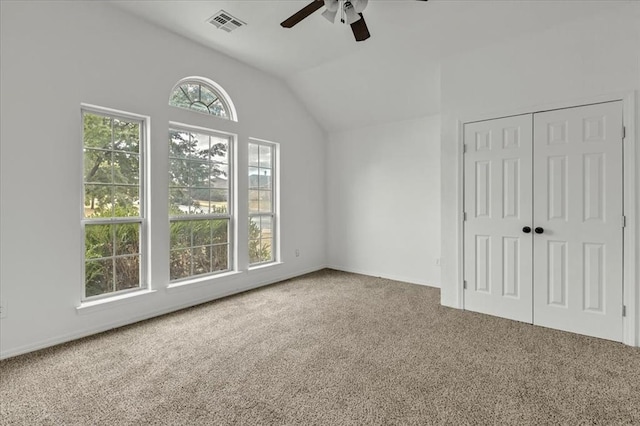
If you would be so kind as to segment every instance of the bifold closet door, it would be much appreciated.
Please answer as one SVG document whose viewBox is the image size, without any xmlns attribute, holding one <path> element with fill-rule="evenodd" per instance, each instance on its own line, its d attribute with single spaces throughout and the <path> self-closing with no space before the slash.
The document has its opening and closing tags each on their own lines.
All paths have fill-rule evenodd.
<svg viewBox="0 0 640 426">
<path fill-rule="evenodd" d="M 612 102 L 534 114 L 534 226 L 540 233 L 534 234 L 534 324 L 618 341 L 622 340 L 623 243 L 622 238 L 623 190 L 622 131 L 622 102 Z"/>
<path fill-rule="evenodd" d="M 466 148 L 464 163 L 464 199 L 466 218 L 464 225 L 464 262 L 466 286 L 464 293 L 464 309 L 532 323 L 532 232 L 526 233 L 523 228 L 532 226 L 532 115 L 528 114 L 486 121 L 464 124 L 464 141 Z"/>
</svg>

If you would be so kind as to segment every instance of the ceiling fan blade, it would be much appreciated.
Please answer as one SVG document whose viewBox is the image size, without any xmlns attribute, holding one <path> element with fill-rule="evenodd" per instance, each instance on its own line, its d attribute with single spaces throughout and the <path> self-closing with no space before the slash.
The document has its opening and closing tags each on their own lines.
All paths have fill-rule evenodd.
<svg viewBox="0 0 640 426">
<path fill-rule="evenodd" d="M 294 26 L 322 7 L 324 4 L 324 0 L 314 0 L 309 4 L 302 9 L 291 16 L 280 24 L 283 28 L 290 28 Z"/>
<path fill-rule="evenodd" d="M 363 41 L 369 38 L 370 34 L 363 15 L 362 13 L 359 13 L 361 19 L 351 24 L 351 28 L 355 37 L 356 41 Z"/>
</svg>

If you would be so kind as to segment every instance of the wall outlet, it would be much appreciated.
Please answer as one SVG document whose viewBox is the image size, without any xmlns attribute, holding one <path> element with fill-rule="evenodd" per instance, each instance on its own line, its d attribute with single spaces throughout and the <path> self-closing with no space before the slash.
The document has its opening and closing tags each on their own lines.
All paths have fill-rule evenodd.
<svg viewBox="0 0 640 426">
<path fill-rule="evenodd" d="M 441 264 L 441 260 L 440 258 L 436 258 L 435 261 L 436 266 L 440 266 Z"/>
<path fill-rule="evenodd" d="M 300 251 L 299 249 L 295 249 L 295 256 L 298 257 L 300 256 Z"/>
<path fill-rule="evenodd" d="M 0 318 L 6 318 L 7 316 L 7 305 L 5 301 L 0 300 Z"/>
</svg>

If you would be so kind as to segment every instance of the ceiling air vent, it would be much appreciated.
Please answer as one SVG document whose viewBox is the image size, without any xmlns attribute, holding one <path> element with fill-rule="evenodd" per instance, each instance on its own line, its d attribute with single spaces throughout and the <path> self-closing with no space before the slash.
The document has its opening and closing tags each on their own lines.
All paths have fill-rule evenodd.
<svg viewBox="0 0 640 426">
<path fill-rule="evenodd" d="M 208 22 L 212 24 L 218 28 L 223 30 L 227 32 L 230 32 L 242 26 L 246 26 L 246 23 L 234 17 L 230 14 L 223 10 L 221 10 L 215 14 L 215 15 L 208 19 Z"/>
</svg>

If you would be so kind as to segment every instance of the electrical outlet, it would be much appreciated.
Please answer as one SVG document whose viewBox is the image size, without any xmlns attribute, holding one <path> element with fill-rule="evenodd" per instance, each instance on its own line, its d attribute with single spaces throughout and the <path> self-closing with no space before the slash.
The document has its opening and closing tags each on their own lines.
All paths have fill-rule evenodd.
<svg viewBox="0 0 640 426">
<path fill-rule="evenodd" d="M 298 257 L 300 256 L 300 251 L 299 249 L 295 249 L 295 256 Z"/>
<path fill-rule="evenodd" d="M 0 301 L 0 318 L 6 318 L 7 316 L 7 305 L 5 301 Z"/>
</svg>

